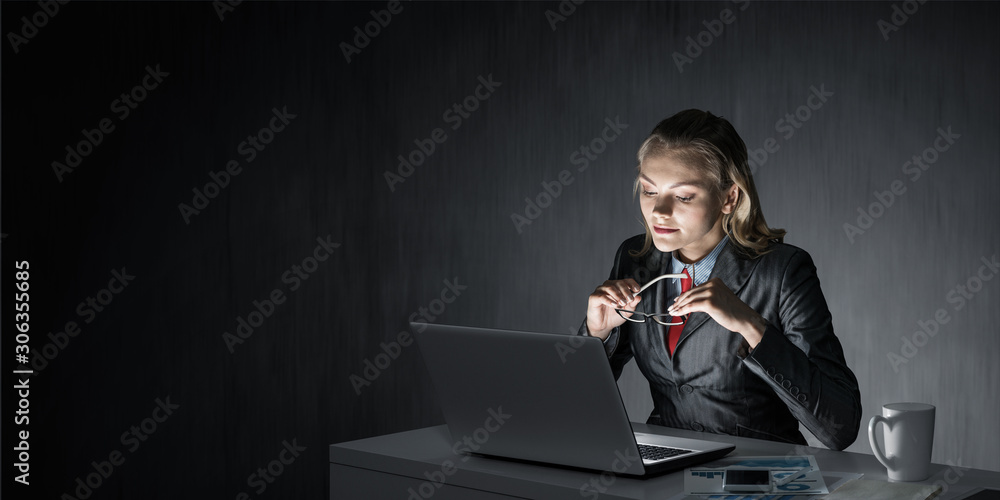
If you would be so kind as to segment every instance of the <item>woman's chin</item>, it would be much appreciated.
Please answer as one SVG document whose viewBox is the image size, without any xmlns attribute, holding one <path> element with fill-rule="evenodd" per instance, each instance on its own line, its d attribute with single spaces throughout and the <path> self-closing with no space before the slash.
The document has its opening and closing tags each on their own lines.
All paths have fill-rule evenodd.
<svg viewBox="0 0 1000 500">
<path fill-rule="evenodd" d="M 669 242 L 663 241 L 654 234 L 653 243 L 657 250 L 663 253 L 670 253 L 679 248 L 678 244 L 673 244 Z"/>
</svg>

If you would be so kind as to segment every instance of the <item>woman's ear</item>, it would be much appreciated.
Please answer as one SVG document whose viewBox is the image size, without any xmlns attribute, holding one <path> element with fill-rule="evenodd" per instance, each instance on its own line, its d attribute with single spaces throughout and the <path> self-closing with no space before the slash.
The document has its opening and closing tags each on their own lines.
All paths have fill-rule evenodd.
<svg viewBox="0 0 1000 500">
<path fill-rule="evenodd" d="M 735 209 L 739 200 L 740 190 L 736 183 L 734 183 L 725 191 L 726 198 L 722 207 L 722 214 L 731 214 Z"/>
</svg>

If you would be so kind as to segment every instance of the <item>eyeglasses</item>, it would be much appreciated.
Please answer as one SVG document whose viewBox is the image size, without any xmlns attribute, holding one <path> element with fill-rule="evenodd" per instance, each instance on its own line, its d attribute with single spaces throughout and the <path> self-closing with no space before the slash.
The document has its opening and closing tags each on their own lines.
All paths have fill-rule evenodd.
<svg viewBox="0 0 1000 500">
<path fill-rule="evenodd" d="M 680 325 L 685 323 L 691 314 L 684 315 L 679 323 L 673 321 L 674 316 L 668 313 L 646 313 L 624 309 L 615 309 L 619 316 L 628 321 L 639 323 L 645 323 L 648 317 L 657 323 L 666 326 Z M 637 294 L 641 293 L 656 282 L 663 279 L 686 279 L 689 277 L 684 274 L 666 274 L 653 279 L 642 287 Z"/>
</svg>

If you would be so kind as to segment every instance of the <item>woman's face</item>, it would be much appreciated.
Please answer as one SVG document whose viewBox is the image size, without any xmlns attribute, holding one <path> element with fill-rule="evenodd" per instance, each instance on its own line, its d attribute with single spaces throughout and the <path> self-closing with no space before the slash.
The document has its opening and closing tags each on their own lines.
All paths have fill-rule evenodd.
<svg viewBox="0 0 1000 500">
<path fill-rule="evenodd" d="M 643 216 L 652 233 L 653 243 L 658 250 L 665 253 L 680 249 L 681 258 L 689 263 L 699 260 L 710 252 L 724 236 L 721 215 L 731 211 L 735 201 L 736 185 L 730 190 L 732 201 L 722 199 L 711 187 L 711 180 L 705 177 L 697 170 L 669 157 L 646 158 L 640 165 L 640 205 Z"/>
</svg>

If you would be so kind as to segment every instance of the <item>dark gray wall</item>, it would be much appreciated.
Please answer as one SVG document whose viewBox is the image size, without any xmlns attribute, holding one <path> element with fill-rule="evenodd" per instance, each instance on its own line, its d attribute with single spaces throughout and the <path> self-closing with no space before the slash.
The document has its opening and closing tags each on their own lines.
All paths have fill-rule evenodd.
<svg viewBox="0 0 1000 500">
<path fill-rule="evenodd" d="M 892 20 L 892 3 L 584 3 L 553 26 L 545 15 L 560 3 L 407 3 L 349 63 L 340 48 L 386 4 L 243 3 L 220 19 L 211 3 L 72 3 L 63 5 L 27 43 L 2 49 L 3 317 L 11 318 L 14 261 L 30 261 L 32 349 L 55 355 L 31 380 L 32 489 L 51 498 L 69 492 L 116 449 L 124 458 L 92 498 L 167 498 L 198 489 L 198 497 L 318 498 L 328 490 L 327 445 L 443 422 L 417 348 L 409 346 L 358 391 L 352 382 L 422 307 L 435 307 L 447 280 L 467 288 L 435 318 L 437 322 L 567 333 L 583 321 L 587 294 L 605 279 L 618 243 L 642 230 L 630 191 L 637 147 L 656 122 L 686 107 L 705 108 L 730 119 L 751 149 L 773 146 L 754 174 L 768 223 L 788 230 L 787 241 L 812 253 L 848 362 L 860 379 L 865 422 L 886 402 L 923 401 L 939 407 L 933 461 L 1000 471 L 996 424 L 1000 419 L 997 271 L 982 262 L 997 259 L 998 121 L 997 4 L 925 2 L 885 39 L 877 23 Z M 105 118 L 116 127 L 61 183 L 50 166 Z M 275 289 L 287 299 L 231 353 L 222 337 Z M 232 159 L 243 170 L 187 224 L 178 209 Z M 135 278 L 88 324 L 76 309 L 123 268 Z M 439 127 L 448 137 L 392 190 L 384 176 Z M 170 74 L 124 120 L 112 102 L 141 82 L 148 64 Z M 511 218 L 566 169 L 573 179 L 530 224 L 517 229 Z M 296 116 L 252 161 L 237 148 L 284 107 Z M 735 18 L 680 72 L 673 58 L 726 8 Z M 248 480 L 293 441 L 305 449 L 259 496 Z M 122 437 L 168 397 L 177 407 L 134 452 Z M 633 368 L 619 383 L 633 420 L 646 420 L 649 388 Z M 294 291 L 284 273 L 314 253 L 318 237 L 340 244 Z M 573 153 L 601 136 L 607 119 L 628 125 L 582 172 Z M 934 146 L 940 128 L 959 135 L 914 181 L 905 162 Z M 863 233 L 847 236 L 845 228 L 895 183 L 900 192 Z M 501 83 L 459 123 L 446 111 L 476 92 L 480 77 Z M 4 38 L 40 9 L 37 3 L 2 3 Z M 12 377 L 7 374 L 3 432 L 5 465 L 12 459 Z M 811 102 L 807 118 L 788 137 L 782 119 Z M 948 321 L 931 336 L 914 333 L 940 309 Z M 12 319 L 4 319 L 4 353 L 13 352 Z M 80 323 L 79 335 L 60 337 L 68 320 Z M 871 452 L 863 435 L 849 450 Z M 830 93 L 822 103 L 810 95 L 815 87 Z M 975 289 L 959 301 L 959 286 Z"/>
</svg>

